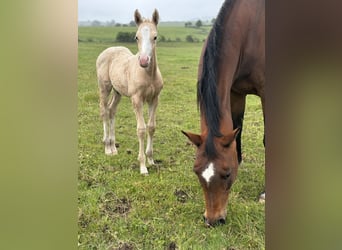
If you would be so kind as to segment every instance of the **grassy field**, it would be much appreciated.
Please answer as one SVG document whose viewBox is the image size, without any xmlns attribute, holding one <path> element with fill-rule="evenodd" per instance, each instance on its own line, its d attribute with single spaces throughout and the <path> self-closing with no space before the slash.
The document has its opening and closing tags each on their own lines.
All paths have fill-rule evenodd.
<svg viewBox="0 0 342 250">
<path fill-rule="evenodd" d="M 158 62 L 164 79 L 164 87 L 161 93 L 157 114 L 157 127 L 154 143 L 154 157 L 157 162 L 155 166 L 149 167 L 149 176 L 140 176 L 137 158 L 138 146 L 135 117 L 129 98 L 123 97 L 119 105 L 116 122 L 116 136 L 119 154 L 113 157 L 105 156 L 102 141 L 102 122 L 99 116 L 97 83 L 95 69 L 95 60 L 100 52 L 109 46 L 124 45 L 136 52 L 136 44 L 120 44 L 114 43 L 116 32 L 124 28 L 98 28 L 80 27 L 79 32 L 78 87 L 78 119 L 79 171 L 78 192 L 79 198 L 78 220 L 79 230 L 78 241 L 79 249 L 257 249 L 264 249 L 265 231 L 265 205 L 257 202 L 257 197 L 264 189 L 264 149 L 262 144 L 263 132 L 262 113 L 259 98 L 252 96 L 248 97 L 243 134 L 243 152 L 244 162 L 240 167 L 237 180 L 233 186 L 229 200 L 227 221 L 225 225 L 209 229 L 205 227 L 201 217 L 204 211 L 204 201 L 202 191 L 196 176 L 192 170 L 195 150 L 180 130 L 199 132 L 199 114 L 196 104 L 196 82 L 197 66 L 202 43 L 186 43 L 184 39 L 188 33 L 202 41 L 209 31 L 178 27 L 161 27 L 159 33 L 174 40 L 178 37 L 184 42 L 173 42 L 157 43 Z M 125 28 L 133 32 L 136 28 Z"/>
</svg>

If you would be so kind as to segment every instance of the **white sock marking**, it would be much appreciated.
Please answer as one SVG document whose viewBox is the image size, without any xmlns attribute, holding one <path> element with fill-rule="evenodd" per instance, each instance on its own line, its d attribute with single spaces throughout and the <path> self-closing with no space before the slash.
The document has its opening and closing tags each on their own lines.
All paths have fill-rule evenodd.
<svg viewBox="0 0 342 250">
<path fill-rule="evenodd" d="M 209 186 L 210 180 L 214 175 L 214 164 L 211 162 L 210 162 L 206 169 L 202 172 L 202 176 L 206 181 L 208 186 Z"/>
</svg>

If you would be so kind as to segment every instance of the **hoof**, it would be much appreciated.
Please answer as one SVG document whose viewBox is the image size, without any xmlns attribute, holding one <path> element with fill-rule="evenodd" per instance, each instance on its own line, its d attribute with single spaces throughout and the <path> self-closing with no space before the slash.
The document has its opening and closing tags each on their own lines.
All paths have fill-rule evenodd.
<svg viewBox="0 0 342 250">
<path fill-rule="evenodd" d="M 155 165 L 155 163 L 153 159 L 154 158 L 148 158 L 147 161 L 148 159 L 148 164 L 151 165 Z"/>
<path fill-rule="evenodd" d="M 144 167 L 140 167 L 140 173 L 143 175 L 148 175 L 148 171 L 146 167 L 142 166 Z"/>
<path fill-rule="evenodd" d="M 105 147 L 105 154 L 107 155 L 114 156 L 112 155 L 117 155 L 118 153 L 116 148 L 110 147 Z"/>
<path fill-rule="evenodd" d="M 259 202 L 261 203 L 265 203 L 265 193 L 262 193 L 259 197 Z"/>
</svg>

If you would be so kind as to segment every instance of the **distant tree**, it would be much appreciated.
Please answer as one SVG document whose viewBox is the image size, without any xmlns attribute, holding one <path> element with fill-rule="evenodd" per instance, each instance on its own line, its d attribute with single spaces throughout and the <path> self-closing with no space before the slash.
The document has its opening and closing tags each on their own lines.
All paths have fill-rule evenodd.
<svg viewBox="0 0 342 250">
<path fill-rule="evenodd" d="M 185 25 L 185 27 L 191 27 L 192 25 L 192 23 L 190 22 L 186 22 Z"/>
<path fill-rule="evenodd" d="M 187 35 L 186 38 L 187 43 L 188 42 L 192 42 L 190 43 L 194 42 L 194 40 L 192 36 L 191 35 Z"/>
<path fill-rule="evenodd" d="M 130 21 L 129 26 L 133 27 L 137 25 L 136 24 L 135 21 Z"/>
<path fill-rule="evenodd" d="M 115 26 L 117 27 L 121 27 L 121 24 L 120 23 L 116 23 Z"/>
<path fill-rule="evenodd" d="M 106 26 L 115 26 L 115 21 L 113 20 L 106 22 Z"/>
<path fill-rule="evenodd" d="M 166 42 L 166 39 L 164 35 L 161 35 L 159 39 L 159 42 Z"/>
<path fill-rule="evenodd" d="M 200 20 L 198 20 L 195 25 L 198 29 L 199 28 L 202 26 L 203 26 L 202 21 Z"/>
<path fill-rule="evenodd" d="M 134 32 L 118 32 L 116 37 L 116 41 L 119 42 L 132 42 L 136 41 L 134 39 L 136 33 Z"/>
<path fill-rule="evenodd" d="M 96 27 L 101 26 L 101 22 L 97 20 L 93 20 L 95 21 L 92 21 L 91 26 L 95 26 Z"/>
</svg>

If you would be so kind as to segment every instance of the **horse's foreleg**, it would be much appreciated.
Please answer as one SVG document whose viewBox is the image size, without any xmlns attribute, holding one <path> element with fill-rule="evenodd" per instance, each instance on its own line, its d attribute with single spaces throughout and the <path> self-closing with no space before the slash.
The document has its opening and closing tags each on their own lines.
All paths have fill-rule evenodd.
<svg viewBox="0 0 342 250">
<path fill-rule="evenodd" d="M 144 140 L 146 133 L 146 127 L 143 115 L 143 101 L 140 97 L 136 96 L 132 96 L 132 102 L 136 117 L 137 123 L 137 134 L 139 142 L 139 152 L 138 159 L 140 163 L 140 173 L 143 174 L 148 174 L 148 171 L 146 167 L 146 161 L 144 151 Z"/>
<path fill-rule="evenodd" d="M 153 155 L 153 136 L 155 132 L 156 124 L 156 111 L 158 103 L 158 95 L 157 97 L 152 100 L 152 101 L 147 104 L 149 104 L 149 108 L 148 112 L 149 116 L 148 127 L 148 133 L 147 142 L 146 153 L 148 161 L 148 162 L 150 165 L 154 164 Z"/>
<path fill-rule="evenodd" d="M 246 95 L 243 95 L 235 93 L 236 92 L 231 92 L 231 108 L 233 124 L 234 129 L 239 127 L 240 129 L 240 134 L 239 132 L 236 138 L 236 143 L 238 159 L 239 165 L 242 161 L 242 152 L 241 139 L 243 126 L 243 122 L 245 109 Z"/>
<path fill-rule="evenodd" d="M 121 95 L 117 92 L 114 90 L 113 96 L 111 101 L 109 105 L 109 138 L 111 155 L 115 155 L 117 154 L 117 150 L 115 144 L 115 116 L 117 108 L 117 106 L 121 99 Z"/>
</svg>

